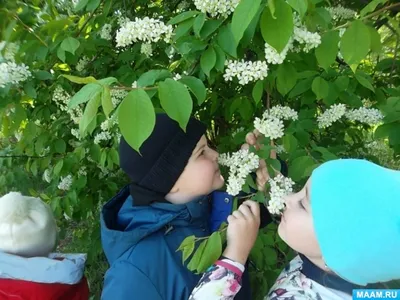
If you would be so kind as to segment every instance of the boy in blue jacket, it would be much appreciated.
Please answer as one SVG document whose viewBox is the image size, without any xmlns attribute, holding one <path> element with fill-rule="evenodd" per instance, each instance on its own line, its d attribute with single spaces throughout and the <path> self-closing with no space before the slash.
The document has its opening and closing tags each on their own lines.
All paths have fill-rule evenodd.
<svg viewBox="0 0 400 300">
<path fill-rule="evenodd" d="M 120 166 L 132 181 L 103 207 L 101 221 L 102 245 L 110 266 L 105 276 L 102 299 L 169 300 L 187 300 L 200 277 L 187 269 L 182 263 L 181 251 L 176 251 L 183 240 L 190 235 L 201 237 L 207 236 L 223 222 L 231 212 L 233 197 L 223 192 L 213 192 L 223 187 L 224 181 L 219 169 L 217 152 L 208 147 L 205 136 L 206 126 L 192 117 L 188 123 L 186 132 L 180 129 L 179 125 L 165 114 L 157 114 L 155 128 L 151 135 L 140 148 L 140 154 L 131 148 L 122 137 L 120 145 Z M 265 164 L 261 164 L 261 168 L 257 173 L 260 186 L 264 185 L 268 177 Z"/>
</svg>

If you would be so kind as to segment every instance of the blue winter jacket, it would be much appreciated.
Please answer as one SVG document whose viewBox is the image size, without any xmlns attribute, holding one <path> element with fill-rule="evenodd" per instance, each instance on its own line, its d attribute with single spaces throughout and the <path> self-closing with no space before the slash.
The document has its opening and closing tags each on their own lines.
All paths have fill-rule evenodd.
<svg viewBox="0 0 400 300">
<path fill-rule="evenodd" d="M 186 300 L 201 276 L 192 273 L 182 263 L 181 252 L 177 250 L 183 239 L 190 235 L 200 237 L 209 235 L 211 231 L 216 230 L 231 212 L 233 198 L 224 192 L 215 192 L 208 196 L 201 197 L 186 204 L 180 205 L 165 203 L 155 203 L 148 206 L 134 206 L 129 191 L 129 187 L 125 187 L 103 207 L 101 221 L 102 244 L 111 268 L 106 272 L 102 300 L 134 299 L 139 300 Z"/>
</svg>

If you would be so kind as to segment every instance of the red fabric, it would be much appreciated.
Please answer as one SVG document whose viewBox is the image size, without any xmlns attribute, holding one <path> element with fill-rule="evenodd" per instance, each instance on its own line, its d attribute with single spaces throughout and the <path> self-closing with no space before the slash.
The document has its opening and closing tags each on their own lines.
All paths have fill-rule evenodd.
<svg viewBox="0 0 400 300">
<path fill-rule="evenodd" d="M 29 282 L 20 280 L 4 279 L 0 279 L 0 300 L 88 300 L 89 296 L 89 290 L 86 278 L 83 278 L 79 284 L 71 285 L 56 283 L 52 284 Z"/>
</svg>

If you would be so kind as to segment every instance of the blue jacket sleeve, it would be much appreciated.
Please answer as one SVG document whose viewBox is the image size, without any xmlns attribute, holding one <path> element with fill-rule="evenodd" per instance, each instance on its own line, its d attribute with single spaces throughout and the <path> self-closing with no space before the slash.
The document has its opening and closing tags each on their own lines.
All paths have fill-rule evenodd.
<svg viewBox="0 0 400 300">
<path fill-rule="evenodd" d="M 146 300 L 150 299 L 155 300 L 163 300 L 156 288 L 147 276 L 140 270 L 132 264 L 126 261 L 120 261 L 113 265 L 106 273 L 101 299 L 104 300 L 123 300 L 127 299 Z"/>
</svg>

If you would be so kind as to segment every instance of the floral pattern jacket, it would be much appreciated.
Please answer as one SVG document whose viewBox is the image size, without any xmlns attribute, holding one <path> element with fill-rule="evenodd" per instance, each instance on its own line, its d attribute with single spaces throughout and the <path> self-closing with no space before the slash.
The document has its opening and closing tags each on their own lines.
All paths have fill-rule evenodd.
<svg viewBox="0 0 400 300">
<path fill-rule="evenodd" d="M 351 295 L 344 293 L 344 292 L 328 288 L 308 278 L 301 272 L 303 263 L 299 255 L 290 262 L 290 263 L 281 273 L 274 285 L 264 299 L 265 300 L 309 300 L 313 299 L 322 300 L 338 300 L 343 299 L 348 300 L 352 299 Z M 229 300 L 234 299 L 235 295 L 240 289 L 241 279 L 241 275 L 244 269 L 240 270 L 232 266 L 230 262 L 222 263 L 219 261 L 207 270 L 190 296 L 189 300 L 198 300 L 202 299 L 211 300 Z"/>
</svg>

